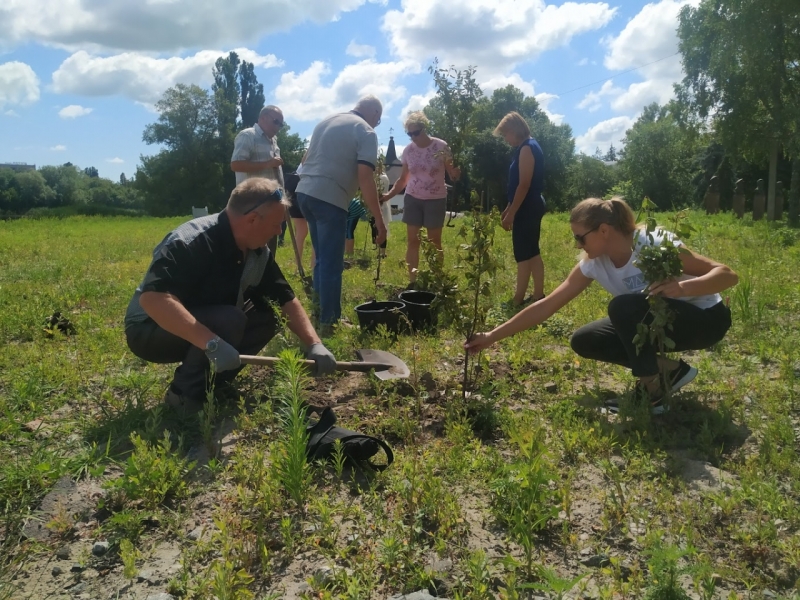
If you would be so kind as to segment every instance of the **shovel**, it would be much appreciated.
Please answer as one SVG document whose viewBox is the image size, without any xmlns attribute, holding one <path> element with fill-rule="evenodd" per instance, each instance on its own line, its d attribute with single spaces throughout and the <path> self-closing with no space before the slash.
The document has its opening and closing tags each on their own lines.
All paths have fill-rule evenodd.
<svg viewBox="0 0 800 600">
<path fill-rule="evenodd" d="M 407 378 L 410 374 L 408 367 L 400 358 L 388 352 L 370 349 L 358 349 L 357 354 L 360 360 L 351 362 L 336 361 L 336 369 L 340 371 L 346 371 L 369 372 L 374 370 L 376 377 L 382 380 L 387 380 L 401 378 Z M 260 365 L 270 366 L 276 364 L 280 359 L 276 357 L 267 357 L 247 355 L 240 355 L 240 359 L 243 364 Z M 312 360 L 303 360 L 306 365 L 313 368 L 316 363 Z"/>
<path fill-rule="evenodd" d="M 313 298 L 313 290 L 311 278 L 306 276 L 302 263 L 299 250 L 297 244 L 291 216 L 290 216 L 287 207 L 285 217 L 289 231 L 292 245 L 294 252 L 299 274 L 306 294 L 309 298 Z"/>
</svg>

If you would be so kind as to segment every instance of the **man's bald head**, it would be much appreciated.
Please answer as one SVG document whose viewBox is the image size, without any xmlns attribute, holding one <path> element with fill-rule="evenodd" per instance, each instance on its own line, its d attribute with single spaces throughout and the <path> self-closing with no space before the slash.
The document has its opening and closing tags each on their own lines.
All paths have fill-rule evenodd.
<svg viewBox="0 0 800 600">
<path fill-rule="evenodd" d="M 363 97 L 359 100 L 354 108 L 354 110 L 363 115 L 368 124 L 373 128 L 380 124 L 383 109 L 381 101 L 373 95 L 368 95 Z"/>
</svg>

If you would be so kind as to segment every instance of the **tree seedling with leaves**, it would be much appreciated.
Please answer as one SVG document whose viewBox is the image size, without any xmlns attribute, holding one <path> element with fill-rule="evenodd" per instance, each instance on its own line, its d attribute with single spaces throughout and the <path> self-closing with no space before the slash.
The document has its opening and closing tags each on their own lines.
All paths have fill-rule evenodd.
<svg viewBox="0 0 800 600">
<path fill-rule="evenodd" d="M 420 288 L 437 294 L 431 309 L 438 310 L 445 324 L 453 324 L 466 340 L 483 328 L 492 302 L 491 284 L 499 264 L 492 252 L 495 228 L 498 218 L 496 211 L 489 214 L 482 213 L 477 204 L 469 219 L 464 219 L 457 235 L 462 241 L 458 247 L 456 271 L 462 271 L 466 282 L 460 287 L 456 274 L 445 271 L 441 253 L 429 242 L 424 242 L 422 247 L 426 265 L 419 270 L 418 281 Z M 469 364 L 469 355 L 465 350 L 462 389 L 462 397 L 465 398 L 471 387 Z"/>
<path fill-rule="evenodd" d="M 639 217 L 644 213 L 645 217 L 645 231 L 637 230 L 633 243 L 634 250 L 639 246 L 637 259 L 634 264 L 639 268 L 648 284 L 647 293 L 651 284 L 680 277 L 683 272 L 680 254 L 689 251 L 674 244 L 675 237 L 682 240 L 688 238 L 695 229 L 686 222 L 687 211 L 678 212 L 674 218 L 672 233 L 658 227 L 654 214 L 657 207 L 647 196 L 643 201 Z M 671 330 L 674 314 L 664 297 L 657 295 L 647 295 L 650 308 L 647 315 L 637 326 L 637 332 L 633 340 L 638 352 L 648 343 L 656 347 L 661 355 L 674 349 L 675 343 L 666 333 Z M 666 379 L 666 372 L 661 373 L 665 391 L 670 391 Z M 655 243 L 656 234 L 661 238 L 660 243 Z M 646 236 L 646 240 L 641 240 L 642 235 Z"/>
</svg>

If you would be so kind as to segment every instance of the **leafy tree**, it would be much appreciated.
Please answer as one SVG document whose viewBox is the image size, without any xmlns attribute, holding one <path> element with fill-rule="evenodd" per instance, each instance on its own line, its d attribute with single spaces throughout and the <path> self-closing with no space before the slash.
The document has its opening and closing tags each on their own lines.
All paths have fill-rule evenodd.
<svg viewBox="0 0 800 600">
<path fill-rule="evenodd" d="M 507 203 L 507 187 L 510 153 L 510 149 L 503 139 L 496 136 L 487 128 L 473 137 L 472 157 L 473 177 L 477 189 L 482 196 L 485 210 L 491 210 L 491 206 L 496 206 L 502 211 Z"/>
<path fill-rule="evenodd" d="M 0 214 L 7 213 L 13 214 L 19 212 L 20 202 L 20 197 L 15 176 L 15 172 L 11 169 L 7 168 L 0 168 Z"/>
<path fill-rule="evenodd" d="M 14 174 L 14 186 L 18 193 L 18 212 L 24 212 L 31 208 L 53 206 L 56 201 L 56 192 L 50 187 L 40 171 L 25 171 Z"/>
<path fill-rule="evenodd" d="M 86 179 L 86 192 L 89 204 L 97 206 L 125 208 L 135 208 L 139 209 L 144 207 L 141 196 L 133 187 L 115 183 L 108 179 L 98 177 Z"/>
<path fill-rule="evenodd" d="M 148 144 L 160 144 L 173 151 L 199 151 L 212 145 L 216 135 L 217 121 L 214 104 L 208 92 L 195 85 L 178 84 L 166 91 L 155 107 L 159 114 L 157 122 L 146 126 L 143 135 L 143 140 Z"/>
<path fill-rule="evenodd" d="M 457 210 L 469 207 L 471 190 L 470 179 L 471 147 L 472 136 L 477 132 L 474 115 L 479 99 L 484 95 L 474 77 L 476 69 L 472 65 L 462 70 L 452 66 L 448 68 L 440 67 L 436 59 L 428 70 L 433 77 L 436 95 L 423 110 L 431 122 L 430 134 L 446 141 L 452 152 L 454 162 L 461 170 L 461 178 L 454 183 L 453 198 L 453 207 Z"/>
<path fill-rule="evenodd" d="M 135 187 L 144 194 L 146 209 L 154 215 L 190 214 L 192 206 L 208 206 L 215 209 L 223 207 L 225 198 L 222 174 L 223 165 L 218 162 L 217 141 L 217 120 L 214 101 L 208 91 L 194 85 L 178 84 L 166 91 L 156 105 L 159 115 L 157 122 L 146 126 L 142 139 L 149 144 L 159 144 L 166 147 L 155 156 L 141 157 L 142 164 L 137 170 Z"/>
<path fill-rule="evenodd" d="M 800 149 L 797 133 L 800 129 L 800 108 L 796 100 L 800 95 L 800 14 L 795 0 L 702 0 L 698 7 L 686 6 L 681 10 L 678 29 L 679 43 L 685 76 L 681 84 L 676 87 L 679 100 L 688 107 L 694 116 L 704 121 L 710 119 L 726 148 L 752 158 L 769 158 L 769 212 L 774 215 L 774 199 L 778 160 L 782 150 L 793 158 L 799 155 Z"/>
<path fill-rule="evenodd" d="M 569 205 L 574 205 L 586 198 L 593 197 L 603 198 L 618 181 L 618 167 L 608 165 L 592 156 L 581 153 L 569 166 L 567 172 L 567 201 Z"/>
<path fill-rule="evenodd" d="M 227 58 L 218 57 L 212 70 L 214 81 L 212 87 L 217 123 L 217 161 L 223 165 L 229 162 L 233 150 L 234 140 L 239 128 L 237 120 L 239 113 L 240 85 L 237 79 L 237 72 L 240 66 L 239 56 L 234 52 L 230 52 Z M 223 185 L 228 194 L 235 186 L 235 173 L 229 169 L 223 169 Z"/>
<path fill-rule="evenodd" d="M 54 205 L 63 206 L 86 203 L 87 199 L 83 178 L 87 178 L 83 171 L 70 163 L 67 163 L 61 166 L 44 166 L 39 171 L 44 178 L 47 184 L 55 193 Z"/>
<path fill-rule="evenodd" d="M 619 165 L 622 178 L 630 183 L 628 203 L 637 208 L 645 196 L 649 197 L 659 209 L 664 210 L 685 205 L 691 201 L 693 189 L 692 181 L 696 171 L 692 166 L 691 158 L 694 154 L 695 137 L 682 128 L 667 107 L 654 103 L 645 107 L 641 116 L 626 133 L 625 148 L 621 152 L 622 158 Z"/>
<path fill-rule="evenodd" d="M 285 173 L 289 173 L 295 170 L 299 166 L 304 154 L 306 150 L 305 140 L 298 134 L 290 134 L 290 125 L 285 125 L 277 132 L 277 139 L 282 159 L 284 160 L 284 164 L 283 168 Z"/>
<path fill-rule="evenodd" d="M 254 70 L 254 64 L 243 61 L 239 68 L 240 103 L 241 121 L 241 128 L 251 127 L 257 121 L 260 110 L 265 106 L 265 99 L 262 84 L 258 83 Z"/>
<path fill-rule="evenodd" d="M 84 169 L 83 172 L 87 177 L 93 178 L 97 178 L 99 177 L 99 173 L 97 169 L 93 166 Z"/>
<path fill-rule="evenodd" d="M 614 162 L 618 160 L 617 151 L 613 144 L 610 144 L 609 149 L 603 157 L 603 160 L 610 162 Z"/>
<path fill-rule="evenodd" d="M 219 140 L 218 138 L 219 163 L 226 166 L 229 162 L 233 151 L 235 135 L 242 129 L 253 126 L 265 102 L 262 84 L 258 83 L 254 70 L 254 65 L 245 61 L 241 61 L 235 52 L 230 52 L 227 58 L 218 58 L 213 69 L 214 82 L 212 86 L 217 114 Z M 293 152 L 297 142 L 286 131 L 281 137 L 279 133 L 279 146 L 284 159 L 284 147 L 281 141 L 286 142 L 290 160 L 294 160 Z M 228 168 L 223 168 L 223 183 L 226 197 L 235 185 L 235 173 Z M 292 164 L 299 166 L 299 159 Z M 241 120 L 236 120 L 241 113 Z"/>
</svg>

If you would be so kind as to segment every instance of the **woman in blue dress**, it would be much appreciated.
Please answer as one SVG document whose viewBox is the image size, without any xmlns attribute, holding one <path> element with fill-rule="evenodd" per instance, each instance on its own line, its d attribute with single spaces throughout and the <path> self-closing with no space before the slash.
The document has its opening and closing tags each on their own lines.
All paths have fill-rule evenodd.
<svg viewBox="0 0 800 600">
<path fill-rule="evenodd" d="M 539 300 L 544 297 L 544 266 L 539 247 L 541 221 L 545 211 L 545 202 L 542 195 L 544 178 L 544 158 L 542 150 L 538 143 L 531 135 L 530 128 L 522 116 L 516 112 L 509 112 L 500 122 L 494 130 L 495 135 L 503 137 L 508 144 L 514 147 L 508 182 L 508 204 L 502 215 L 502 225 L 504 229 L 512 231 L 513 250 L 517 266 L 516 288 L 512 303 L 516 306 L 522 306 Z M 533 293 L 526 298 L 528 286 L 531 279 L 533 280 Z"/>
</svg>

